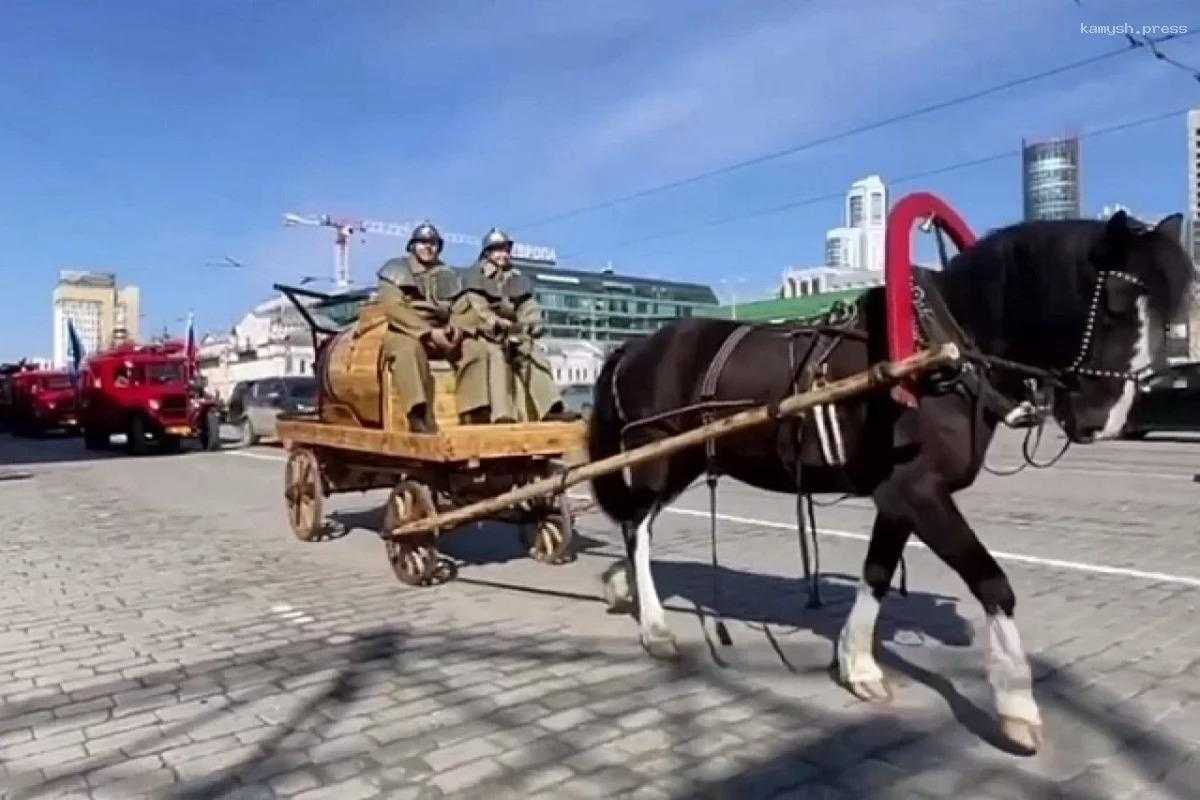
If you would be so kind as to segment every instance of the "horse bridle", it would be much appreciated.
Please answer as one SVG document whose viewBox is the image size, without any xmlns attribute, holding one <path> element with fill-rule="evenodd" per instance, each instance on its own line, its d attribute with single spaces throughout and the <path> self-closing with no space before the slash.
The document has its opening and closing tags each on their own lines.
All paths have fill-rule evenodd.
<svg viewBox="0 0 1200 800">
<path fill-rule="evenodd" d="M 1137 382 L 1145 372 L 1150 370 L 1149 365 L 1135 370 L 1114 370 L 1097 367 L 1083 366 L 1092 346 L 1096 320 L 1106 283 L 1110 277 L 1123 280 L 1140 288 L 1144 292 L 1149 291 L 1146 282 L 1137 276 L 1121 270 L 1102 270 L 1098 273 L 1078 354 L 1070 366 L 1059 374 L 1115 379 Z"/>
</svg>

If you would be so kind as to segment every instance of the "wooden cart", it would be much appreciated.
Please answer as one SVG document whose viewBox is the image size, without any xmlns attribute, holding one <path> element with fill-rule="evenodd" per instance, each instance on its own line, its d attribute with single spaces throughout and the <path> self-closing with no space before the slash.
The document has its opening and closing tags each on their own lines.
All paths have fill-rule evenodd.
<svg viewBox="0 0 1200 800">
<path fill-rule="evenodd" d="M 565 493 L 569 487 L 745 429 L 801 413 L 810 408 L 895 384 L 922 372 L 952 365 L 959 356 L 952 344 L 921 352 L 895 363 L 885 362 L 857 375 L 785 399 L 776 406 L 748 409 L 666 439 L 591 463 L 583 455 L 586 427 L 581 423 L 531 423 L 508 425 L 450 425 L 431 435 L 398 429 L 400 416 L 385 408 L 383 418 L 394 421 L 383 428 L 369 428 L 309 418 L 280 418 L 278 432 L 289 452 L 285 475 L 285 499 L 292 531 L 305 542 L 320 538 L 328 529 L 322 514 L 322 499 L 332 493 L 391 488 L 381 533 L 397 578 L 416 587 L 442 582 L 453 575 L 453 565 L 438 556 L 436 538 L 476 520 L 494 519 L 534 528 L 528 541 L 531 556 L 550 564 L 562 563 L 572 557 L 573 524 Z"/>
</svg>

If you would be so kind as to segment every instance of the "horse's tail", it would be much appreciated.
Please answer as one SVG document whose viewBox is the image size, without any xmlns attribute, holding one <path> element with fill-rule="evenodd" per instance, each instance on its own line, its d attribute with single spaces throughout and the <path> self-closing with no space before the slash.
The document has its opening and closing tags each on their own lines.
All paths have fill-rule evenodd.
<svg viewBox="0 0 1200 800">
<path fill-rule="evenodd" d="M 625 347 L 620 347 L 608 356 L 603 365 L 596 382 L 593 408 L 588 429 L 589 459 L 594 461 L 618 454 L 621 450 L 621 434 L 624 423 L 615 387 L 615 379 L 618 368 L 625 355 Z M 591 483 L 595 499 L 604 512 L 617 523 L 633 521 L 635 510 L 632 493 L 624 478 L 623 470 L 592 478 Z"/>
</svg>

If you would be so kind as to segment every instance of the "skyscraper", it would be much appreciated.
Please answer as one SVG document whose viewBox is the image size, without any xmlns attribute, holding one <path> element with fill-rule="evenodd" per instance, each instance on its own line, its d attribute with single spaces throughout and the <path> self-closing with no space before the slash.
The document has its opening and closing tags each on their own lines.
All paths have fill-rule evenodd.
<svg viewBox="0 0 1200 800">
<path fill-rule="evenodd" d="M 1200 108 L 1189 110 L 1187 117 L 1188 183 L 1187 228 L 1186 240 L 1193 263 L 1200 265 Z"/>
<path fill-rule="evenodd" d="M 1022 141 L 1024 217 L 1025 221 L 1075 219 L 1081 217 L 1079 159 L 1079 143 L 1076 137 L 1035 142 Z"/>
<path fill-rule="evenodd" d="M 884 263 L 884 247 L 887 207 L 887 189 L 879 175 L 871 175 L 853 183 L 846 196 L 844 211 L 843 226 L 828 230 L 826 236 L 826 266 L 843 269 L 882 271 Z"/>
</svg>

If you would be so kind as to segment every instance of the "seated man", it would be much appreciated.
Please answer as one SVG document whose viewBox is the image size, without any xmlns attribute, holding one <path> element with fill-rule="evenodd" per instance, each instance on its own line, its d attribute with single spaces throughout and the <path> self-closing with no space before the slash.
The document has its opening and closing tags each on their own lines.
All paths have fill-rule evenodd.
<svg viewBox="0 0 1200 800">
<path fill-rule="evenodd" d="M 454 305 L 453 322 L 463 333 L 462 357 L 457 366 L 457 405 L 463 424 L 498 423 L 534 420 L 578 420 L 578 415 L 565 411 L 548 363 L 535 351 L 534 340 L 541 335 L 540 310 L 534 298 L 530 282 L 511 270 L 512 239 L 494 227 L 484 238 L 479 260 L 467 270 L 463 283 L 463 291 Z"/>
<path fill-rule="evenodd" d="M 437 430 L 433 410 L 434 384 L 429 358 L 456 360 L 461 337 L 459 332 L 450 322 L 451 307 L 461 288 L 456 272 L 439 261 L 444 242 L 436 228 L 427 222 L 414 229 L 407 246 L 408 257 L 388 260 L 379 271 L 378 301 L 388 321 L 388 330 L 383 343 L 384 362 L 389 365 L 393 392 L 397 403 L 405 410 L 409 431 L 429 433 Z"/>
</svg>

